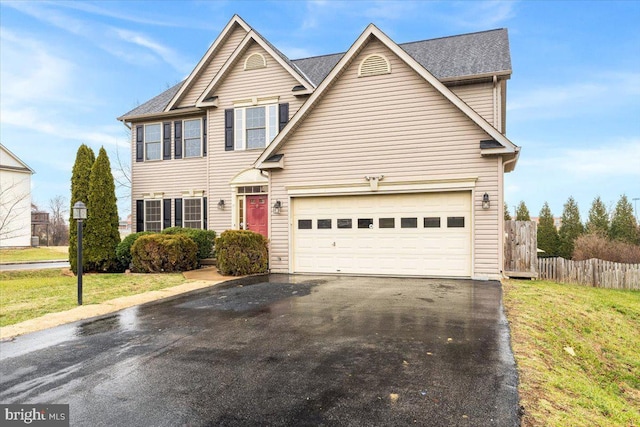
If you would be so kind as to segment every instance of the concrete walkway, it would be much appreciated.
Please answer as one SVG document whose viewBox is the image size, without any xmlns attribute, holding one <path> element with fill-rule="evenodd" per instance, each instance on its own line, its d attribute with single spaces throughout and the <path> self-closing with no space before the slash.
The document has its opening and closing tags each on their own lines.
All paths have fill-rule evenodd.
<svg viewBox="0 0 640 427">
<path fill-rule="evenodd" d="M 191 291 L 217 285 L 223 282 L 239 278 L 237 277 L 220 275 L 215 267 L 211 267 L 182 273 L 184 277 L 189 281 L 177 286 L 114 299 L 99 304 L 83 305 L 61 312 L 47 314 L 40 317 L 0 328 L 0 340 L 9 339 L 21 335 L 42 330 L 72 322 L 115 312 L 133 306 L 170 297 Z"/>
</svg>

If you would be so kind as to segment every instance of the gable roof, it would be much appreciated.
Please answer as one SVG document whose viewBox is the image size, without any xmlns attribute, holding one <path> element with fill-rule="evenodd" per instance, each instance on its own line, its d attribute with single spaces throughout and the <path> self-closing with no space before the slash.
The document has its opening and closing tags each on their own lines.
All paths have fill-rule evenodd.
<svg viewBox="0 0 640 427">
<path fill-rule="evenodd" d="M 16 155 L 7 148 L 7 147 L 0 143 L 0 150 L 2 154 L 0 157 L 0 169 L 10 170 L 20 172 L 27 172 L 31 174 L 35 174 L 35 171 L 30 167 Z M 7 162 L 7 158 L 4 156 L 7 156 L 14 161 L 12 163 L 16 163 L 20 166 L 15 166 Z"/>
<path fill-rule="evenodd" d="M 315 87 L 301 72 L 299 69 L 256 32 L 254 30 L 250 30 L 243 39 L 206 88 L 196 102 L 196 106 L 200 106 L 208 97 L 211 92 L 228 74 L 236 62 L 249 46 L 251 42 L 257 43 L 287 71 L 303 86 L 308 90 L 297 93 L 311 93 Z"/>
<path fill-rule="evenodd" d="M 520 149 L 457 96 L 439 80 L 416 60 L 374 25 L 370 24 L 333 68 L 316 90 L 299 109 L 292 118 L 254 163 L 255 168 L 260 168 L 265 161 L 275 154 L 285 143 L 293 132 L 322 98 L 324 94 L 333 84 L 352 60 L 360 51 L 372 36 L 377 39 L 415 71 L 492 138 L 499 143 L 502 147 L 491 148 L 487 154 L 512 154 L 516 159 Z"/>
<path fill-rule="evenodd" d="M 438 79 L 444 82 L 453 81 L 469 78 L 476 78 L 492 76 L 507 76 L 511 74 L 511 62 L 509 50 L 508 35 L 506 28 L 413 42 L 397 45 Z M 183 81 L 123 115 L 117 120 L 123 120 L 174 111 L 175 104 L 192 84 L 203 68 L 209 61 L 234 26 L 238 25 L 250 32 L 273 52 L 273 56 L 278 58 L 292 70 L 300 78 L 304 80 L 306 87 L 320 85 L 346 53 L 341 53 L 291 60 L 238 16 L 234 15 L 188 77 Z"/>
</svg>

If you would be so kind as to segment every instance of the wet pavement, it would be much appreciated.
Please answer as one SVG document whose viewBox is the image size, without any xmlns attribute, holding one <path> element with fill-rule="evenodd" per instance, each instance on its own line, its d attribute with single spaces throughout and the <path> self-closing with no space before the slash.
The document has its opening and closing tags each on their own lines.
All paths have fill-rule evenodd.
<svg viewBox="0 0 640 427">
<path fill-rule="evenodd" d="M 126 309 L 111 315 L 45 330 L 0 343 L 0 403 L 69 403 L 71 425 L 85 426 L 266 425 L 350 425 L 519 426 L 516 367 L 510 347 L 508 326 L 501 307 L 500 283 L 457 280 L 272 275 L 243 279 L 170 299 Z"/>
<path fill-rule="evenodd" d="M 4 263 L 0 264 L 0 271 L 10 271 L 33 270 L 52 269 L 69 268 L 70 266 L 69 261 L 45 261 L 41 262 L 31 262 L 9 263 Z"/>
</svg>

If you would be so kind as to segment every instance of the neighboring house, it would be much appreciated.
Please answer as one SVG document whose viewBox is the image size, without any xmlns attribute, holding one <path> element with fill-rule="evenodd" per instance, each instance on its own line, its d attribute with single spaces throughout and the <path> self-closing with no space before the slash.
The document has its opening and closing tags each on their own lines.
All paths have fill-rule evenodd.
<svg viewBox="0 0 640 427">
<path fill-rule="evenodd" d="M 347 52 L 295 60 L 287 58 L 239 17 L 234 16 L 185 80 L 119 118 L 132 129 L 132 212 L 135 230 L 158 230 L 172 226 L 206 228 L 221 232 L 227 229 L 251 229 L 270 238 L 270 271 L 290 273 L 339 273 L 491 278 L 501 277 L 503 245 L 503 173 L 514 169 L 520 149 L 505 137 L 506 83 L 512 73 L 506 29 L 501 29 L 398 45 L 373 25 L 368 26 Z"/>
<path fill-rule="evenodd" d="M 6 147 L 0 143 L 0 247 L 28 247 L 31 243 L 31 175 L 36 173 Z"/>
<path fill-rule="evenodd" d="M 562 224 L 562 217 L 554 217 L 554 224 L 555 228 L 559 230 Z M 538 217 L 531 217 L 531 220 L 537 222 L 535 223 L 539 224 L 540 218 Z"/>
</svg>

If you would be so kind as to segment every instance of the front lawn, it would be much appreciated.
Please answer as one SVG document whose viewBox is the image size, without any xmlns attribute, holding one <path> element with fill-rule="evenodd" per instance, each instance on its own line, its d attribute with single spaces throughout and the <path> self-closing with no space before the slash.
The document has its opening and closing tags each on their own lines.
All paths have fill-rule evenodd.
<svg viewBox="0 0 640 427">
<path fill-rule="evenodd" d="M 504 303 L 511 328 L 512 344 L 519 372 L 521 404 L 525 410 L 522 426 L 640 426 L 640 292 L 602 289 L 540 281 L 522 281 L 510 280 L 504 282 Z"/>
<path fill-rule="evenodd" d="M 62 246 L 60 247 L 46 247 L 30 248 L 8 249 L 0 249 L 0 262 L 6 263 L 13 262 L 38 261 L 61 260 L 68 260 L 68 246 Z"/>
<path fill-rule="evenodd" d="M 0 327 L 9 325 L 41 316 L 45 314 L 67 310 L 77 306 L 77 278 L 66 270 L 39 270 L 33 271 L 0 272 Z M 95 304 L 119 297 L 132 295 L 179 285 L 186 282 L 182 274 L 84 274 L 83 279 L 83 305 Z"/>
</svg>

